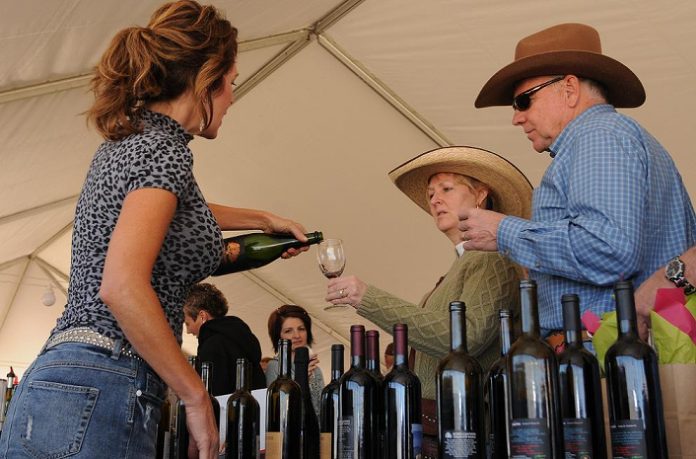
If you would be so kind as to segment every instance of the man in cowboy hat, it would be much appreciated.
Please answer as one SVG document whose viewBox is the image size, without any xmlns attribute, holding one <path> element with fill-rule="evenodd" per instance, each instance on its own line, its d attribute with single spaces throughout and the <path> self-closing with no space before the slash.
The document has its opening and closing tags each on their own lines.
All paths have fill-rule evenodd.
<svg viewBox="0 0 696 459">
<path fill-rule="evenodd" d="M 479 209 L 468 209 L 460 213 L 460 228 L 467 250 L 497 250 L 528 269 L 530 277 L 538 281 L 540 322 L 545 334 L 552 334 L 562 328 L 561 294 L 579 293 L 583 311 L 589 309 L 598 314 L 615 309 L 610 287 L 619 279 L 631 279 L 638 286 L 669 259 L 681 253 L 696 242 L 696 216 L 678 171 L 666 150 L 636 121 L 615 111 L 615 107 L 628 108 L 641 106 L 645 99 L 645 92 L 638 77 L 623 64 L 602 54 L 599 34 L 591 27 L 580 24 L 560 24 L 523 38 L 517 45 L 514 61 L 493 75 L 480 91 L 475 103 L 476 107 L 513 105 L 513 125 L 520 126 L 536 151 L 548 151 L 553 159 L 534 195 L 531 221 Z"/>
</svg>

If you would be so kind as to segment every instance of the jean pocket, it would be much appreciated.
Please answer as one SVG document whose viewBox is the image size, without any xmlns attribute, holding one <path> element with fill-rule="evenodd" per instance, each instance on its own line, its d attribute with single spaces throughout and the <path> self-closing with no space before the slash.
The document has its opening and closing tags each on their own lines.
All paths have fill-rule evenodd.
<svg viewBox="0 0 696 459">
<path fill-rule="evenodd" d="M 22 429 L 21 439 L 23 447 L 28 453 L 37 458 L 56 459 L 68 457 L 80 451 L 90 419 L 99 395 L 99 390 L 95 388 L 42 381 L 31 381 L 26 388 L 27 394 L 21 413 L 20 425 Z"/>
</svg>

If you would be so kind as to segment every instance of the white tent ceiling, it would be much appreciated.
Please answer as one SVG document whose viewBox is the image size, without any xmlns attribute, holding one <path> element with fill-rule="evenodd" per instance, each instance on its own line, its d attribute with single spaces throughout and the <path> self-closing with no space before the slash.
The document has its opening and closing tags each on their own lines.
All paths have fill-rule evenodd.
<svg viewBox="0 0 696 459">
<path fill-rule="evenodd" d="M 542 0 L 520 2 L 481 0 L 301 0 L 214 0 L 241 33 L 239 98 L 215 141 L 194 140 L 195 173 L 208 200 L 239 206 L 262 208 L 297 219 L 313 230 L 344 239 L 349 262 L 345 273 L 355 274 L 415 303 L 450 264 L 452 251 L 448 241 L 433 229 L 430 219 L 390 184 L 385 172 L 415 155 L 442 144 L 477 145 L 500 153 L 519 166 L 535 185 L 551 159 L 535 153 L 518 128 L 510 125 L 510 108 L 473 109 L 473 100 L 487 78 L 511 60 L 517 39 L 558 22 L 584 22 L 600 30 L 605 53 L 629 65 L 644 83 L 648 96 L 645 106 L 627 112 L 645 125 L 669 150 L 686 180 L 691 196 L 696 196 L 696 183 L 687 176 L 696 164 L 691 137 L 696 128 L 692 111 L 696 103 L 696 2 L 639 0 L 565 2 Z M 0 0 L 0 251 L 0 371 L 11 364 L 21 370 L 33 359 L 63 308 L 69 270 L 71 223 L 77 196 L 93 152 L 100 141 L 81 115 L 91 102 L 87 87 L 90 72 L 116 30 L 132 25 L 145 25 L 158 0 Z M 229 297 L 233 312 L 251 324 L 267 353 L 271 352 L 265 326 L 269 311 L 286 301 L 304 305 L 314 316 L 319 329 L 316 348 L 327 365 L 329 344 L 345 339 L 350 323 L 364 323 L 352 310 L 322 311 L 325 284 L 312 253 L 251 272 L 212 279 Z M 53 307 L 42 306 L 41 297 L 48 284 L 56 285 L 57 301 Z M 195 341 L 186 336 L 184 349 L 195 351 Z"/>
</svg>

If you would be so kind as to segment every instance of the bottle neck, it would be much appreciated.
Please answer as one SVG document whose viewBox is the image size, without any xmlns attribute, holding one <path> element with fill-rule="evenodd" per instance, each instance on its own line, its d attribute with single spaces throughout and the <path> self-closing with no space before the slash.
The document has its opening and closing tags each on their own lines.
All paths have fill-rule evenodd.
<svg viewBox="0 0 696 459">
<path fill-rule="evenodd" d="M 365 331 L 363 326 L 353 326 L 351 329 L 351 366 L 357 368 L 365 368 L 365 353 L 364 349 L 365 343 Z"/>
<path fill-rule="evenodd" d="M 624 282 L 615 288 L 614 292 L 616 301 L 617 323 L 620 337 L 638 337 L 635 303 L 632 285 L 628 282 Z"/>
<path fill-rule="evenodd" d="M 336 381 L 341 377 L 344 372 L 344 349 L 343 345 L 332 345 L 332 356 L 331 377 L 332 381 Z"/>
<path fill-rule="evenodd" d="M 212 377 L 211 372 L 212 374 L 212 368 L 209 362 L 204 362 L 201 367 L 201 378 L 206 389 L 209 394 L 211 393 L 211 388 L 210 384 Z"/>
<path fill-rule="evenodd" d="M 243 358 L 237 359 L 236 370 L 236 391 L 248 391 L 250 386 L 249 378 L 250 374 L 250 365 L 248 361 Z"/>
<path fill-rule="evenodd" d="M 451 326 L 450 337 L 450 349 L 453 351 L 467 352 L 467 340 L 466 329 L 465 312 L 463 309 L 459 310 L 450 309 L 450 322 Z"/>
<path fill-rule="evenodd" d="M 577 295 L 564 295 L 561 300 L 563 311 L 565 337 L 565 341 L 568 346 L 581 344 L 581 326 L 579 306 L 579 300 Z"/>
<path fill-rule="evenodd" d="M 296 353 L 294 364 L 294 379 L 298 384 L 304 394 L 309 394 L 309 386 L 308 371 L 309 357 L 305 347 L 305 351 L 300 356 L 298 348 L 298 353 Z"/>
<path fill-rule="evenodd" d="M 511 319 L 509 315 L 500 316 L 500 343 L 501 355 L 504 356 L 508 354 L 511 344 L 512 329 L 511 326 Z"/>
<path fill-rule="evenodd" d="M 521 330 L 523 334 L 538 338 L 540 334 L 538 319 L 538 306 L 537 301 L 536 286 L 530 282 L 524 282 L 520 288 L 521 298 Z"/>
<path fill-rule="evenodd" d="M 408 362 L 407 350 L 408 348 L 408 330 L 406 324 L 395 324 L 393 329 L 394 347 L 394 367 L 408 367 Z"/>
<path fill-rule="evenodd" d="M 367 332 L 366 341 L 367 348 L 366 363 L 366 368 L 371 371 L 379 372 L 379 335 L 377 331 L 372 330 Z"/>
<path fill-rule="evenodd" d="M 279 369 L 279 377 L 290 378 L 291 372 L 292 359 L 291 348 L 291 341 L 289 340 L 281 339 L 279 343 L 278 349 Z"/>
</svg>

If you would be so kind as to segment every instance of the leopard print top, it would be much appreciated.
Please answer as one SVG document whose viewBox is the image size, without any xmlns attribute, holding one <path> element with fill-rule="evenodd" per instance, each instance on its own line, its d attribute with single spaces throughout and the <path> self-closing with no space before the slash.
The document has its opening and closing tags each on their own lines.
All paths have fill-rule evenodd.
<svg viewBox="0 0 696 459">
<path fill-rule="evenodd" d="M 111 312 L 98 295 L 101 282 L 107 248 L 125 197 L 131 191 L 143 188 L 165 189 L 178 197 L 177 209 L 154 266 L 151 283 L 159 298 L 168 321 L 177 339 L 181 342 L 184 300 L 191 285 L 207 277 L 217 268 L 223 253 L 223 245 L 221 232 L 193 176 L 193 156 L 187 145 L 192 138 L 177 122 L 162 114 L 146 111 L 142 115 L 144 131 L 114 142 L 106 141 L 100 146 L 93 159 L 77 205 L 72 241 L 72 253 L 68 300 L 65 310 L 52 333 L 75 327 L 87 327 L 108 337 L 125 340 L 123 333 Z"/>
</svg>

